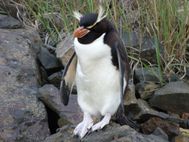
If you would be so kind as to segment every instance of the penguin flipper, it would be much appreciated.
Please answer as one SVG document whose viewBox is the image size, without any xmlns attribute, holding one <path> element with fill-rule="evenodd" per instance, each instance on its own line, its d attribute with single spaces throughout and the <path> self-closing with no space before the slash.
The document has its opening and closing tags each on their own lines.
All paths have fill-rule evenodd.
<svg viewBox="0 0 189 142">
<path fill-rule="evenodd" d="M 72 93 L 72 89 L 75 81 L 76 67 L 77 61 L 77 57 L 75 53 L 75 51 L 66 65 L 63 73 L 62 76 L 60 87 L 60 93 L 61 101 L 62 101 L 64 105 L 68 105 L 69 99 L 70 94 Z"/>
<path fill-rule="evenodd" d="M 129 78 L 129 71 L 130 73 L 129 63 L 126 51 L 125 52 L 125 48 L 122 43 L 120 46 L 119 44 L 115 42 L 114 47 L 116 52 L 118 64 L 119 71 L 120 73 L 120 82 L 121 98 L 121 103 L 117 111 L 116 116 L 116 120 L 119 124 L 124 125 L 126 124 L 133 128 L 137 130 L 139 130 L 139 124 L 138 126 L 135 122 L 128 118 L 127 117 L 125 114 L 124 101 L 124 96 L 126 95 L 127 89 Z"/>
</svg>

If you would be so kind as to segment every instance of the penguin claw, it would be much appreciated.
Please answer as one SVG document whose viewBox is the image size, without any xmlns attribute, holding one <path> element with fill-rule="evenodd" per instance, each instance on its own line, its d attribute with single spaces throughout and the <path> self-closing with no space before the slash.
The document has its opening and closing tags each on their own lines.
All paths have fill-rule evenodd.
<svg viewBox="0 0 189 142">
<path fill-rule="evenodd" d="M 109 124 L 111 117 L 111 115 L 110 114 L 106 114 L 102 120 L 96 124 L 92 126 L 92 131 L 94 131 L 104 128 L 104 125 L 105 127 L 108 123 Z"/>
<path fill-rule="evenodd" d="M 74 135 L 78 135 L 80 138 L 81 139 L 87 134 L 93 125 L 93 121 L 91 120 L 87 121 L 83 121 L 77 125 L 75 129 L 74 130 Z"/>
</svg>

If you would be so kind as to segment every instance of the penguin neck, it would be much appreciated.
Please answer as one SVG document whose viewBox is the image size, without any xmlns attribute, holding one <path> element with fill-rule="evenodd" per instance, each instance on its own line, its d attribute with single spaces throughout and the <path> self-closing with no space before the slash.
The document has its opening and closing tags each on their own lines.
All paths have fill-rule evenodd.
<svg viewBox="0 0 189 142">
<path fill-rule="evenodd" d="M 85 36 L 81 38 L 78 38 L 78 41 L 82 44 L 90 44 L 91 43 L 101 36 L 103 33 L 97 33 L 92 31 L 90 32 Z"/>
</svg>

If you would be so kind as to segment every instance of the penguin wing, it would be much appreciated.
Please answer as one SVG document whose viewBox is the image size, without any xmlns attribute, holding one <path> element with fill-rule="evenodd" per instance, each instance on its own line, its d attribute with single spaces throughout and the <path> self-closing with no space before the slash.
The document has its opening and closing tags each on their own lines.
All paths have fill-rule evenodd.
<svg viewBox="0 0 189 142">
<path fill-rule="evenodd" d="M 120 81 L 121 97 L 121 103 L 117 111 L 116 116 L 117 122 L 122 125 L 124 125 L 126 124 L 135 129 L 138 130 L 140 129 L 140 126 L 134 122 L 134 121 L 130 119 L 125 116 L 124 101 L 124 97 L 126 94 L 129 78 L 129 74 L 130 70 L 129 67 L 129 63 L 126 51 L 122 42 L 115 42 L 114 46 L 113 47 L 116 52 L 117 58 L 118 67 L 120 74 Z"/>
<path fill-rule="evenodd" d="M 61 81 L 60 90 L 60 94 L 61 100 L 65 106 L 66 105 L 67 105 L 69 101 L 69 97 L 72 92 L 73 87 L 75 82 L 76 66 L 77 62 L 77 57 L 75 53 L 76 52 L 74 52 L 70 59 L 65 67 L 62 77 Z"/>
<path fill-rule="evenodd" d="M 120 84 L 121 96 L 121 100 L 123 100 L 126 93 L 127 88 L 129 79 L 129 63 L 126 51 L 124 46 L 122 42 L 120 40 L 119 42 L 115 42 L 114 46 L 113 47 L 116 52 L 118 67 L 120 75 Z"/>
</svg>

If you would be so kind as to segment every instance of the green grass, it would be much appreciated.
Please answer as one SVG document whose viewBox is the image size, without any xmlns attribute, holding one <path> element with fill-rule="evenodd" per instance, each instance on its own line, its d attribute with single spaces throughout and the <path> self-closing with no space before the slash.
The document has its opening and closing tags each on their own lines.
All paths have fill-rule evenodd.
<svg viewBox="0 0 189 142">
<path fill-rule="evenodd" d="M 120 33 L 126 31 L 132 31 L 133 26 L 133 22 L 137 22 L 138 26 L 138 31 L 144 35 L 148 35 L 155 38 L 160 41 L 163 46 L 165 51 L 162 56 L 157 43 L 156 48 L 156 53 L 157 66 L 161 74 L 165 73 L 169 75 L 173 73 L 179 74 L 181 78 L 184 76 L 186 67 L 188 64 L 187 57 L 185 56 L 189 55 L 187 49 L 187 41 L 189 41 L 189 1 L 185 0 L 135 0 L 131 6 L 126 5 L 123 0 L 117 1 L 119 0 L 103 0 L 102 5 L 106 10 L 109 19 L 113 22 Z M 72 33 L 74 29 L 78 26 L 78 22 L 73 16 L 73 10 L 78 10 L 82 13 L 97 12 L 99 3 L 100 0 L 97 1 L 93 0 L 26 0 L 19 0 L 20 3 L 25 6 L 27 17 L 23 17 L 30 20 L 30 24 L 37 26 L 43 38 L 46 36 L 53 40 L 53 46 L 55 46 L 57 42 L 61 40 L 61 36 L 60 33 L 62 29 L 61 27 L 57 25 L 53 19 L 53 13 L 58 13 L 60 19 L 63 26 L 63 31 L 67 33 Z M 129 56 L 133 62 L 140 62 L 140 64 L 144 65 L 142 61 L 134 57 L 131 52 Z M 163 80 L 162 76 L 160 76 L 161 83 Z M 150 67 L 152 65 L 150 63 L 146 66 Z"/>
</svg>

